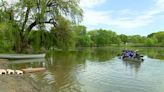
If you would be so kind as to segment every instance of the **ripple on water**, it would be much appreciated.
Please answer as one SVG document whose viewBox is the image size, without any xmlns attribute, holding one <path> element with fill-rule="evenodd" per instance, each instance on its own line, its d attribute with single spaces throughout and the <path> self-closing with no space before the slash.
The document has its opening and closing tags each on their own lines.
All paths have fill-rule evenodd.
<svg viewBox="0 0 164 92">
<path fill-rule="evenodd" d="M 36 74 L 30 76 L 38 81 L 42 81 L 48 84 L 48 86 L 55 87 L 51 89 L 49 88 L 48 92 L 54 92 L 54 90 L 57 92 L 163 92 L 164 89 L 162 89 L 164 84 L 163 79 L 164 75 L 163 71 L 164 71 L 163 65 L 164 67 L 164 62 L 159 61 L 161 60 L 151 59 L 145 56 L 146 60 L 143 63 L 139 64 L 138 63 L 126 62 L 116 58 L 114 58 L 105 62 L 97 62 L 99 61 L 92 62 L 88 60 L 87 59 L 85 63 L 76 64 L 70 63 L 73 65 L 68 65 L 64 66 L 61 62 L 61 65 L 60 63 L 54 66 L 55 69 L 49 69 L 44 73 L 40 75 Z"/>
<path fill-rule="evenodd" d="M 135 75 L 131 74 L 131 71 L 129 71 L 123 66 L 119 66 L 118 68 L 118 62 L 112 62 L 114 63 L 109 62 L 103 63 L 88 62 L 87 65 L 89 67 L 86 67 L 86 72 L 84 72 L 81 74 L 82 78 L 81 81 L 86 81 L 81 83 L 92 85 L 94 89 L 99 88 L 100 84 L 101 86 L 105 92 L 114 91 L 116 91 L 115 92 L 120 90 L 120 92 L 153 92 L 153 88 L 159 83 L 157 82 L 155 82 L 145 78 L 144 76 L 142 77 L 138 77 L 134 74 Z M 113 67 L 117 65 L 117 67 L 115 68 Z"/>
</svg>

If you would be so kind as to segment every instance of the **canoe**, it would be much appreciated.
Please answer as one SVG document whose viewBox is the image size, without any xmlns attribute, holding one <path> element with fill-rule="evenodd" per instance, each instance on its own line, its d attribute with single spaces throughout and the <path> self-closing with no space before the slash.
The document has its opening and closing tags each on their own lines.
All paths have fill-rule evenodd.
<svg viewBox="0 0 164 92">
<path fill-rule="evenodd" d="M 25 73 L 31 73 L 36 72 L 45 71 L 47 69 L 45 68 L 41 68 L 43 67 L 39 68 L 32 68 L 20 69 Z"/>
<path fill-rule="evenodd" d="M 44 58 L 45 56 L 45 54 L 0 54 L 0 59 L 31 59 Z"/>
</svg>

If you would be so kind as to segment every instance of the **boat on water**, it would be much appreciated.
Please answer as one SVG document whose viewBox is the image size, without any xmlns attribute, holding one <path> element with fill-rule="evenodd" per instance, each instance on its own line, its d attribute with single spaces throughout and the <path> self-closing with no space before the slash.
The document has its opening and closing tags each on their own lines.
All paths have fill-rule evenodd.
<svg viewBox="0 0 164 92">
<path fill-rule="evenodd" d="M 137 50 L 136 51 L 128 50 L 123 50 L 121 55 L 120 58 L 121 59 L 125 61 L 130 61 L 139 62 L 143 62 L 144 61 L 143 56 L 139 54 Z"/>
<path fill-rule="evenodd" d="M 0 59 L 33 59 L 44 58 L 45 56 L 45 54 L 0 54 Z"/>
<path fill-rule="evenodd" d="M 120 58 L 124 61 L 128 61 L 139 62 L 143 62 L 145 60 L 141 57 L 139 58 L 135 58 L 123 57 L 125 58 Z"/>
</svg>

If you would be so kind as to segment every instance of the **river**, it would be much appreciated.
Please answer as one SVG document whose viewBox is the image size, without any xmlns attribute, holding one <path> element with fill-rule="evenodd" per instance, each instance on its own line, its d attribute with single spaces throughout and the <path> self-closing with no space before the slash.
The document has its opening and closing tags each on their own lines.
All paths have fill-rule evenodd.
<svg viewBox="0 0 164 92">
<path fill-rule="evenodd" d="M 14 62 L 8 66 L 13 69 L 18 69 L 30 67 L 46 67 L 47 69 L 46 71 L 42 72 L 29 74 L 29 76 L 35 80 L 38 84 L 42 86 L 42 92 L 164 92 L 164 48 L 109 48 L 105 47 L 107 48 L 82 48 L 78 51 L 63 52 L 59 51 L 52 52 L 48 53 L 45 60 L 35 59 L 30 62 L 23 62 L 27 60 L 22 60 L 22 64 L 20 61 L 11 61 Z M 130 61 L 123 61 L 116 56 L 121 52 L 122 49 L 127 49 L 138 50 L 144 57 L 144 62 L 139 63 Z"/>
</svg>

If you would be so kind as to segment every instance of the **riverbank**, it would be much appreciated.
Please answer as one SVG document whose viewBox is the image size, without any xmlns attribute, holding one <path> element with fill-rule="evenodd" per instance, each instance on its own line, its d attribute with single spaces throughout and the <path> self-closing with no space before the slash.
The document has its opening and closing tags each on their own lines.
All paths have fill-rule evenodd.
<svg viewBox="0 0 164 92">
<path fill-rule="evenodd" d="M 41 87 L 34 81 L 29 77 L 27 76 L 29 75 L 0 75 L 0 84 L 1 84 L 0 88 L 0 92 L 41 92 L 41 88 L 40 90 Z M 7 65 L 8 60 L 4 59 L 0 59 L 0 68 L 2 69 L 6 69 L 8 68 Z"/>
<path fill-rule="evenodd" d="M 0 88 L 0 92 L 40 92 L 40 89 L 36 83 L 31 79 L 27 76 L 17 75 L 0 75 L 0 84 L 1 84 Z"/>
</svg>

